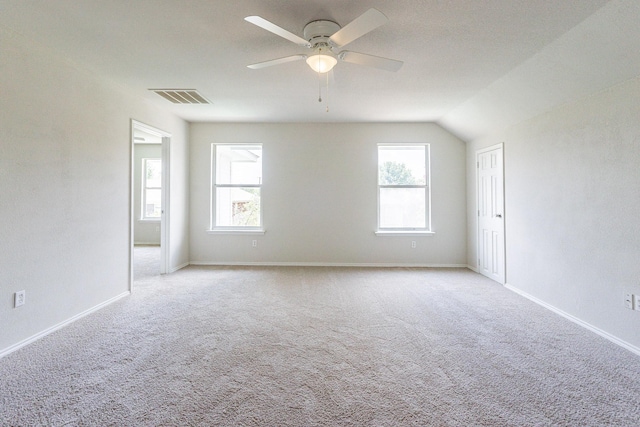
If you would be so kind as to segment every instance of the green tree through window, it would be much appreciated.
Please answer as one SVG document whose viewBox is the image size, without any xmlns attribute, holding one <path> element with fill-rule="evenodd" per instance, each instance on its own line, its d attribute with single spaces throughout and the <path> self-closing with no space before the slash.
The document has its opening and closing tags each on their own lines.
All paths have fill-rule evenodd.
<svg viewBox="0 0 640 427">
<path fill-rule="evenodd" d="M 416 184 L 416 179 L 413 175 L 411 170 L 403 163 L 392 161 L 387 161 L 379 166 L 379 171 L 380 185 L 412 185 Z"/>
</svg>

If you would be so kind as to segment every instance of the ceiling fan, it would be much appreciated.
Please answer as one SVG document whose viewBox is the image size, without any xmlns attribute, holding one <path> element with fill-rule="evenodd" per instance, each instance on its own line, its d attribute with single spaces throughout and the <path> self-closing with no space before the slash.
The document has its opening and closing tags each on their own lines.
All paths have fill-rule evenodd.
<svg viewBox="0 0 640 427">
<path fill-rule="evenodd" d="M 307 23 L 303 31 L 304 38 L 290 32 L 259 16 L 249 16 L 244 19 L 253 24 L 301 46 L 312 50 L 312 55 L 298 54 L 249 65 L 249 68 L 258 69 L 304 59 L 310 67 L 319 73 L 325 73 L 331 70 L 338 60 L 355 64 L 369 66 L 389 71 L 398 71 L 404 65 L 402 61 L 339 49 L 387 22 L 388 18 L 377 9 L 371 8 L 348 24 L 343 27 L 332 21 L 326 20 L 317 20 Z"/>
</svg>

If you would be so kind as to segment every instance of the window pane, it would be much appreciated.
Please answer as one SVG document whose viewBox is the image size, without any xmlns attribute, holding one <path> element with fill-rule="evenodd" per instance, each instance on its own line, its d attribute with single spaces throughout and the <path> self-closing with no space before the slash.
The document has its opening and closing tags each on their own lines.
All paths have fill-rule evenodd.
<svg viewBox="0 0 640 427">
<path fill-rule="evenodd" d="M 161 214 L 161 189 L 147 189 L 145 193 L 144 218 L 160 218 Z"/>
<path fill-rule="evenodd" d="M 380 188 L 380 228 L 426 228 L 426 223 L 425 207 L 426 205 L 426 188 Z"/>
<path fill-rule="evenodd" d="M 260 226 L 260 188 L 216 188 L 216 226 Z"/>
<path fill-rule="evenodd" d="M 161 187 L 161 159 L 145 159 L 145 184 L 147 188 L 152 187 L 158 188 Z"/>
<path fill-rule="evenodd" d="M 425 151 L 425 146 L 404 146 L 384 147 L 380 146 L 378 152 L 379 178 L 379 185 L 426 185 Z"/>
<path fill-rule="evenodd" d="M 216 184 L 261 184 L 262 178 L 262 146 L 236 145 L 216 145 Z"/>
</svg>

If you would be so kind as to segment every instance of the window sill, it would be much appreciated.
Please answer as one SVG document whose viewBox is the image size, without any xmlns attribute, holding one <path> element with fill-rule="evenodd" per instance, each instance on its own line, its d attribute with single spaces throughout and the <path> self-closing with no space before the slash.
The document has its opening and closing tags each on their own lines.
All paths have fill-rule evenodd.
<svg viewBox="0 0 640 427">
<path fill-rule="evenodd" d="M 432 231 L 423 231 L 409 230 L 405 231 L 395 230 L 379 230 L 375 231 L 375 235 L 384 237 L 389 236 L 432 236 L 436 233 Z"/>
<path fill-rule="evenodd" d="M 207 234 L 230 235 L 264 235 L 266 230 L 260 229 L 211 229 L 207 230 Z"/>
</svg>

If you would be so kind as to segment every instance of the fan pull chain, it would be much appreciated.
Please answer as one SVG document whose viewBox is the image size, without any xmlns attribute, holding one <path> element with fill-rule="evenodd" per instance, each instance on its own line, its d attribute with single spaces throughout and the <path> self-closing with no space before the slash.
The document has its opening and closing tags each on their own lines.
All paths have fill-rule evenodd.
<svg viewBox="0 0 640 427">
<path fill-rule="evenodd" d="M 321 82 L 322 84 L 321 75 L 319 71 L 318 74 L 318 91 L 319 95 L 318 102 L 320 103 L 322 102 L 321 89 Z"/>
<path fill-rule="evenodd" d="M 329 110 L 329 72 L 326 73 L 326 111 L 328 114 Z"/>
<path fill-rule="evenodd" d="M 321 70 L 320 55 L 318 55 L 318 95 L 319 93 L 318 102 L 322 104 L 322 73 L 319 71 Z M 327 102 L 326 107 L 326 112 L 329 112 L 328 100 L 329 94 L 329 72 L 325 72 L 326 76 L 326 98 Z M 321 54 L 322 52 L 322 48 L 319 48 L 318 53 Z"/>
<path fill-rule="evenodd" d="M 322 102 L 321 89 L 321 82 L 320 63 L 320 55 L 318 55 L 318 68 L 317 66 L 318 72 L 318 89 L 319 95 L 318 102 L 320 103 Z M 321 53 L 321 47 L 318 52 L 319 53 Z"/>
</svg>

